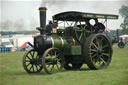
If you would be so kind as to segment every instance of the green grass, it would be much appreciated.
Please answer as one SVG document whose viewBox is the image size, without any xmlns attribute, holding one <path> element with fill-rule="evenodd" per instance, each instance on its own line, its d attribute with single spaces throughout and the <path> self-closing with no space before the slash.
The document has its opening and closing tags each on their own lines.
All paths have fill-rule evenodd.
<svg viewBox="0 0 128 85">
<path fill-rule="evenodd" d="M 123 49 L 121 49 L 116 46 L 114 46 L 113 50 L 114 50 L 111 64 L 110 65 L 107 69 L 102 70 L 98 70 L 94 71 L 95 70 L 89 70 L 87 66 L 85 65 L 84 64 L 81 70 L 74 71 L 70 71 L 62 70 L 64 71 L 51 75 L 47 75 L 43 70 L 41 73 L 37 74 L 32 74 L 34 75 L 27 74 L 23 68 L 22 63 L 22 57 L 24 53 L 25 52 L 7 53 L 0 53 L 0 85 L 128 85 L 128 46 Z"/>
</svg>

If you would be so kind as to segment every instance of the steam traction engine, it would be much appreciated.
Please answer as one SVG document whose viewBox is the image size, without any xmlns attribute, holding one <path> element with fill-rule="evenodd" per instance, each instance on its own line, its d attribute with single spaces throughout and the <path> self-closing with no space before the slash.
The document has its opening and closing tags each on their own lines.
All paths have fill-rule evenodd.
<svg viewBox="0 0 128 85">
<path fill-rule="evenodd" d="M 63 67 L 67 70 L 75 70 L 80 69 L 83 64 L 87 64 L 90 69 L 95 70 L 106 68 L 108 67 L 111 61 L 112 53 L 112 49 L 111 44 L 108 38 L 105 34 L 104 32 L 105 26 L 102 24 L 98 22 L 98 18 L 101 19 L 116 19 L 119 17 L 116 15 L 98 14 L 90 13 L 86 13 L 73 11 L 65 12 L 60 13 L 53 16 L 53 21 L 50 21 L 48 25 L 46 25 L 46 10 L 48 10 L 44 7 L 40 7 L 42 8 L 39 8 L 40 14 L 40 27 L 36 28 L 41 32 L 39 36 L 34 37 L 34 44 L 33 49 L 25 53 L 24 57 L 23 58 L 23 66 L 25 70 L 29 73 L 37 73 L 41 71 L 42 69 L 49 74 L 52 74 L 61 71 Z M 92 19 L 97 23 L 93 26 L 92 26 L 89 21 Z"/>
</svg>

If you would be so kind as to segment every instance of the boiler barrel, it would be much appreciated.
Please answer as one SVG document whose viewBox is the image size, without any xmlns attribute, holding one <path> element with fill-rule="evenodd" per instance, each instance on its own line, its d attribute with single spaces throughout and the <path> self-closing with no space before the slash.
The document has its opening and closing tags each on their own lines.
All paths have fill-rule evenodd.
<svg viewBox="0 0 128 85">
<path fill-rule="evenodd" d="M 55 35 L 53 36 L 48 36 L 44 37 L 46 36 L 41 36 L 35 37 L 34 42 L 34 47 L 36 50 L 41 52 L 42 54 L 46 49 L 51 48 L 58 48 L 62 50 L 67 46 L 75 45 L 76 43 L 75 39 L 72 37 L 68 37 L 68 38 L 60 36 Z"/>
<path fill-rule="evenodd" d="M 47 48 L 52 48 L 50 47 L 55 48 L 63 49 L 67 46 L 71 46 L 71 44 L 74 45 L 76 44 L 76 42 L 74 38 L 72 37 L 68 37 L 68 40 L 66 37 L 58 36 L 48 36 L 47 40 L 45 42 L 45 46 L 47 46 Z M 70 42 L 68 42 L 69 39 Z"/>
</svg>

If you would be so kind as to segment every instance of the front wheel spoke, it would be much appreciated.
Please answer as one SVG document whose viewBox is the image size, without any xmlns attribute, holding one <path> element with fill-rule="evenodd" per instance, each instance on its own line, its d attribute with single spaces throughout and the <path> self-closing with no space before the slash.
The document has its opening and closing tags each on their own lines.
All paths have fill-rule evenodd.
<svg viewBox="0 0 128 85">
<path fill-rule="evenodd" d="M 52 71 L 53 71 L 54 65 L 52 65 L 51 70 Z"/>
<path fill-rule="evenodd" d="M 57 65 L 56 63 L 56 67 L 59 69 L 58 63 Z"/>
<path fill-rule="evenodd" d="M 25 66 L 27 67 L 31 64 L 29 63 Z"/>
<path fill-rule="evenodd" d="M 57 58 L 58 63 L 60 60 L 61 62 L 61 58 Z"/>
<path fill-rule="evenodd" d="M 30 72 L 33 67 L 33 64 L 30 68 Z"/>
<path fill-rule="evenodd" d="M 47 60 L 52 59 L 50 57 L 46 57 L 45 60 Z"/>
<path fill-rule="evenodd" d="M 39 70 L 37 65 L 35 65 L 36 67 L 37 72 Z"/>
<path fill-rule="evenodd" d="M 58 69 L 60 69 L 60 65 L 58 64 L 61 64 L 57 62 L 62 62 L 58 59 L 60 58 L 62 54 L 61 50 L 60 50 L 56 48 L 50 48 L 48 49 L 47 50 L 44 54 L 46 55 L 43 55 L 42 60 L 43 61 L 42 64 L 45 72 L 49 73 L 47 74 L 52 74 L 57 72 L 61 70 Z M 51 57 L 47 59 L 45 58 L 49 55 L 47 54 L 51 54 L 48 56 L 52 56 Z M 60 56 L 60 54 L 61 54 L 61 55 Z"/>
<path fill-rule="evenodd" d="M 38 64 L 39 69 L 41 67 L 43 66 L 40 64 Z"/>
<path fill-rule="evenodd" d="M 34 73 L 34 64 L 32 68 L 33 70 Z"/>
<path fill-rule="evenodd" d="M 55 56 L 58 57 L 62 54 L 60 53 Z"/>
<path fill-rule="evenodd" d="M 30 60 L 32 59 L 27 55 L 26 57 Z"/>
<path fill-rule="evenodd" d="M 25 62 L 30 62 L 30 60 L 25 60 Z"/>
<path fill-rule="evenodd" d="M 35 51 L 33 51 L 33 57 L 35 55 Z"/>
<path fill-rule="evenodd" d="M 33 59 L 34 57 L 30 51 L 30 55 L 32 56 Z"/>
<path fill-rule="evenodd" d="M 48 56 L 51 57 L 53 57 L 49 54 L 48 52 Z"/>
<path fill-rule="evenodd" d="M 49 68 L 51 64 L 48 64 L 47 68 Z"/>
<path fill-rule="evenodd" d="M 51 63 L 52 62 L 47 62 L 46 65 L 50 65 Z"/>
</svg>

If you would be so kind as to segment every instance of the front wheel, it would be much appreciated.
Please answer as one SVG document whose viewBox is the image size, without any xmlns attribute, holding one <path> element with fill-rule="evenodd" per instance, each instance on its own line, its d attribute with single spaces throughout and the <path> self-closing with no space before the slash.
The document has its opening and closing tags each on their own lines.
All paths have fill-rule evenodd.
<svg viewBox="0 0 128 85">
<path fill-rule="evenodd" d="M 23 57 L 23 61 L 22 61 L 24 69 L 27 71 L 25 72 L 32 73 L 39 73 L 42 69 L 43 68 L 41 62 L 40 56 L 38 56 L 37 50 L 36 52 L 33 48 L 32 50 L 27 51 Z"/>
<path fill-rule="evenodd" d="M 111 61 L 112 55 L 112 47 L 110 42 L 108 38 L 105 34 L 101 33 L 97 33 L 99 34 L 93 34 L 89 36 L 84 44 L 83 49 L 83 55 L 87 64 L 90 69 L 96 70 L 106 68 L 108 67 Z"/>
</svg>

